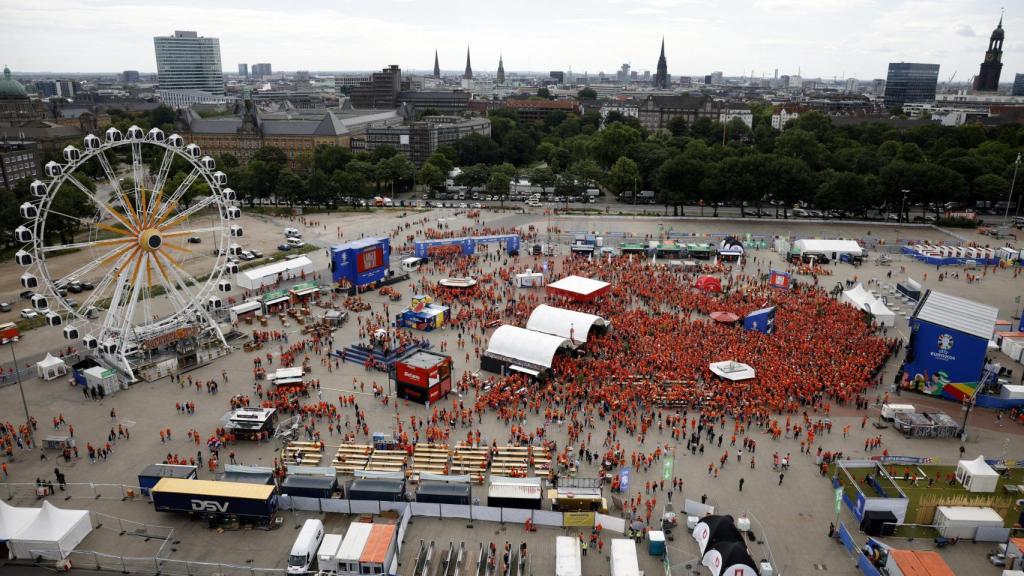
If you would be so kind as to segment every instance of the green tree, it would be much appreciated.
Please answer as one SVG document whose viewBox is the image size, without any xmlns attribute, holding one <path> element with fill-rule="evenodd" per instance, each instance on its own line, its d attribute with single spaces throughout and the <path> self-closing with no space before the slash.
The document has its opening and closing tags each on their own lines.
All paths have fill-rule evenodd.
<svg viewBox="0 0 1024 576">
<path fill-rule="evenodd" d="M 604 172 L 598 164 L 594 160 L 585 159 L 572 164 L 567 171 L 567 175 L 577 182 L 579 186 L 588 187 L 595 187 L 602 177 Z"/>
<path fill-rule="evenodd" d="M 974 202 L 997 202 L 1004 198 L 1010 187 L 1010 182 L 1000 176 L 993 174 L 984 174 L 974 179 L 973 184 L 974 193 L 973 198 Z"/>
<path fill-rule="evenodd" d="M 611 167 L 605 180 L 606 184 L 610 190 L 619 195 L 627 191 L 631 194 L 634 189 L 642 183 L 640 172 L 636 162 L 629 158 L 624 156 L 620 156 Z"/>
<path fill-rule="evenodd" d="M 509 193 L 511 181 L 516 177 L 516 167 L 508 163 L 503 163 L 491 169 L 489 177 L 487 181 L 487 190 L 489 194 L 494 194 L 500 199 L 502 206 Z"/>
<path fill-rule="evenodd" d="M 586 87 L 578 91 L 577 96 L 577 100 L 594 100 L 598 98 L 597 92 L 593 89 L 589 87 Z"/>
<path fill-rule="evenodd" d="M 296 201 L 300 201 L 304 199 L 306 190 L 305 184 L 301 178 L 289 169 L 285 168 L 279 175 L 275 185 L 274 194 L 278 201 L 283 201 L 287 202 L 289 206 L 293 206 Z"/>
<path fill-rule="evenodd" d="M 283 166 L 275 163 L 269 163 L 263 160 L 255 159 L 246 165 L 245 178 L 252 198 L 265 200 L 270 198 L 275 191 L 278 178 Z"/>
<path fill-rule="evenodd" d="M 615 163 L 625 150 L 641 141 L 641 133 L 635 129 L 618 122 L 608 126 L 597 135 L 590 143 L 590 154 L 602 167 L 609 167 Z"/>
<path fill-rule="evenodd" d="M 462 171 L 455 179 L 456 184 L 473 188 L 484 186 L 487 182 L 490 176 L 490 167 L 485 164 L 481 163 L 468 166 L 462 169 Z"/>
<path fill-rule="evenodd" d="M 461 167 L 479 163 L 486 164 L 497 164 L 501 157 L 501 153 L 498 143 L 494 140 L 480 134 L 471 134 L 455 142 L 455 148 L 458 153 L 458 163 Z"/>
<path fill-rule="evenodd" d="M 351 164 L 344 170 L 335 172 L 331 177 L 331 181 L 338 191 L 339 195 L 365 199 L 371 195 L 372 188 L 370 182 L 362 171 L 354 169 Z"/>
<path fill-rule="evenodd" d="M 664 161 L 657 171 L 656 183 L 663 202 L 666 206 L 672 205 L 674 215 L 678 215 L 682 206 L 685 214 L 685 203 L 690 200 L 700 192 L 705 170 L 702 162 L 678 155 Z"/>
<path fill-rule="evenodd" d="M 536 94 L 538 98 L 550 99 L 551 95 L 550 90 L 546 87 L 542 87 L 538 89 Z"/>
<path fill-rule="evenodd" d="M 261 161 L 267 164 L 279 166 L 277 167 L 282 168 L 287 164 L 287 157 L 285 152 L 281 148 L 274 146 L 265 146 L 257 150 L 252 159 L 256 161 Z"/>
<path fill-rule="evenodd" d="M 542 166 L 533 169 L 530 176 L 531 182 L 534 186 L 539 186 L 545 189 L 555 186 L 556 182 L 556 176 L 554 172 L 550 167 Z"/>
<path fill-rule="evenodd" d="M 415 167 L 411 161 L 403 155 L 397 154 L 378 163 L 378 172 L 384 182 L 391 184 L 392 195 L 397 187 L 401 190 L 401 185 L 411 181 L 415 173 Z"/>
<path fill-rule="evenodd" d="M 398 151 L 393 146 L 387 145 L 381 145 L 370 152 L 370 161 L 376 164 L 378 164 L 383 161 L 398 155 Z"/>
<path fill-rule="evenodd" d="M 417 182 L 432 191 L 437 189 L 444 185 L 446 177 L 444 173 L 435 165 L 428 162 L 423 165 L 417 176 Z"/>
<path fill-rule="evenodd" d="M 445 155 L 439 152 L 436 152 L 428 158 L 426 162 L 438 168 L 446 179 L 448 175 L 454 167 L 454 163 Z"/>
<path fill-rule="evenodd" d="M 534 151 L 536 144 L 532 138 L 525 132 L 517 129 L 508 134 L 505 138 L 501 148 L 502 156 L 505 161 L 514 165 L 519 166 L 529 163 L 533 158 Z"/>
<path fill-rule="evenodd" d="M 313 165 L 315 169 L 323 171 L 326 174 L 332 174 L 338 170 L 343 170 L 348 163 L 353 159 L 353 155 L 351 151 L 343 147 L 331 145 L 322 144 L 315 147 L 313 158 Z"/>
<path fill-rule="evenodd" d="M 345 172 L 349 174 L 357 175 L 363 179 L 368 185 L 377 186 L 380 179 L 377 168 L 375 165 L 367 161 L 359 160 L 351 160 L 346 167 Z"/>
<path fill-rule="evenodd" d="M 752 158 L 759 159 L 757 175 L 762 196 L 774 200 L 777 212 L 780 205 L 783 209 L 783 216 L 788 218 L 788 210 L 798 201 L 808 201 L 813 198 L 815 182 L 812 172 L 803 161 L 793 158 L 782 157 L 771 155 L 760 155 Z"/>
</svg>

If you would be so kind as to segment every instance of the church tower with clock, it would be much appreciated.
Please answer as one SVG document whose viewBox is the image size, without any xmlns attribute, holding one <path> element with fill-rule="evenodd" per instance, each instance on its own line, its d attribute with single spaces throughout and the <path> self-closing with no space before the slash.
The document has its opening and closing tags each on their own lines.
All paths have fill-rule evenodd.
<svg viewBox="0 0 1024 576">
<path fill-rule="evenodd" d="M 998 90 L 999 81 L 1002 65 L 1001 59 L 1003 51 L 1004 31 L 1002 25 L 1002 15 L 998 24 L 991 34 L 989 46 L 986 52 L 984 61 L 981 65 L 979 74 L 975 77 L 973 86 L 976 91 L 987 92 L 994 92 Z"/>
</svg>

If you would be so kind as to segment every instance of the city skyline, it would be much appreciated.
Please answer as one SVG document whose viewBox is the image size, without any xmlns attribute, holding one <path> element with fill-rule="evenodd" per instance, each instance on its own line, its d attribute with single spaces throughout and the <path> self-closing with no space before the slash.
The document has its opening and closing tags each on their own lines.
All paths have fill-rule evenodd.
<svg viewBox="0 0 1024 576">
<path fill-rule="evenodd" d="M 268 61 L 278 70 L 376 70 L 388 64 L 399 64 L 403 69 L 431 71 L 436 49 L 443 72 L 456 73 L 463 68 L 467 44 L 482 71 L 493 72 L 503 54 L 506 72 L 559 70 L 612 75 L 624 61 L 639 71 L 655 71 L 662 34 L 671 75 L 702 75 L 718 69 L 728 76 L 772 77 L 774 72 L 817 77 L 885 78 L 888 62 L 927 62 L 940 64 L 943 81 L 956 71 L 958 81 L 974 76 L 988 36 L 1000 17 L 1000 1 L 908 0 L 886 3 L 875 0 L 778 0 L 730 1 L 712 6 L 689 0 L 605 0 L 601 10 L 589 3 L 543 4 L 546 27 L 526 26 L 535 10 L 524 9 L 497 19 L 489 8 L 459 1 L 426 4 L 408 0 L 386 0 L 395 10 L 352 3 L 338 9 L 324 0 L 312 0 L 300 11 L 283 9 L 268 0 L 229 1 L 211 9 L 193 0 L 150 6 L 111 1 L 46 0 L 28 5 L 12 0 L 0 0 L 7 23 L 0 47 L 6 63 L 17 72 L 115 72 L 127 69 L 149 73 L 157 71 L 151 39 L 172 29 L 197 31 L 200 35 L 220 39 L 223 69 L 231 73 L 239 62 Z M 1024 14 L 1005 14 L 1004 81 L 1024 69 Z M 40 38 L 48 39 L 48 49 L 38 50 Z"/>
</svg>

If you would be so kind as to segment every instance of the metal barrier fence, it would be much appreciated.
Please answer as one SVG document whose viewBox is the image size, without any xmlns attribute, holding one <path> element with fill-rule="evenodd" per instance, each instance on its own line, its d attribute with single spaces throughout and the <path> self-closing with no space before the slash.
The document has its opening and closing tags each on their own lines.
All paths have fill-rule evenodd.
<svg viewBox="0 0 1024 576">
<path fill-rule="evenodd" d="M 54 483 L 54 496 L 63 496 L 65 500 L 78 499 L 97 499 L 116 500 L 143 499 L 141 488 L 137 486 L 118 484 L 76 483 L 67 483 L 63 491 Z M 38 486 L 34 483 L 1 483 L 0 493 L 6 500 L 23 499 L 37 500 L 41 498 L 37 493 Z"/>
<path fill-rule="evenodd" d="M 91 569 L 126 573 L 179 576 L 277 576 L 286 574 L 286 569 L 270 568 L 261 568 L 231 564 L 169 559 L 154 557 L 132 557 L 101 553 L 94 551 L 72 551 L 66 558 L 72 568 Z M 52 551 L 36 551 L 32 552 L 43 559 L 55 562 L 60 560 L 59 554 Z"/>
</svg>

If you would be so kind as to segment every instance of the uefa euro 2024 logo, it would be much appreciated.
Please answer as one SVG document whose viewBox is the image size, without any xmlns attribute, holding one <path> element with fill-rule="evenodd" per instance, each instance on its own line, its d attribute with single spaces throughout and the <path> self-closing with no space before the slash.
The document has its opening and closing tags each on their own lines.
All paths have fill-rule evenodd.
<svg viewBox="0 0 1024 576">
<path fill-rule="evenodd" d="M 952 348 L 954 344 L 954 340 L 952 336 L 947 333 L 941 334 L 938 339 L 938 347 L 940 351 L 947 352 Z"/>
</svg>

